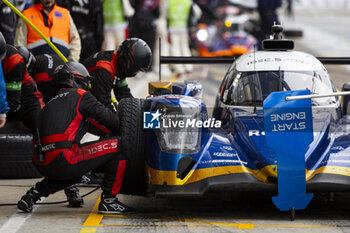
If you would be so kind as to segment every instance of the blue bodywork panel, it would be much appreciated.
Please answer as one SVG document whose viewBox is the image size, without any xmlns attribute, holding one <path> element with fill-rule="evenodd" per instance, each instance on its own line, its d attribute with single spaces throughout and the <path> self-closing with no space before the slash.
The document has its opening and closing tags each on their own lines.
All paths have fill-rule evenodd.
<svg viewBox="0 0 350 233">
<path fill-rule="evenodd" d="M 278 196 L 273 198 L 273 202 L 280 210 L 303 209 L 309 204 L 313 196 L 312 194 L 306 194 L 305 161 L 305 154 L 309 145 L 313 140 L 313 127 L 312 120 L 311 99 L 305 99 L 288 101 L 284 98 L 288 96 L 309 95 L 310 90 L 301 90 L 297 91 L 273 92 L 264 100 L 264 123 L 266 144 L 276 153 L 277 163 L 278 187 Z"/>
</svg>

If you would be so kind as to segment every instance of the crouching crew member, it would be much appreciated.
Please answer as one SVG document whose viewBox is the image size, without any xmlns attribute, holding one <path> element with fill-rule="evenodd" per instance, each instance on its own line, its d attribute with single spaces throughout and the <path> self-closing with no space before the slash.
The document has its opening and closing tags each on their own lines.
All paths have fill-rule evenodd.
<svg viewBox="0 0 350 233">
<path fill-rule="evenodd" d="M 24 195 L 18 203 L 17 207 L 26 212 L 31 212 L 34 204 L 43 196 L 45 197 L 80 181 L 82 175 L 92 170 L 99 169 L 104 173 L 104 179 L 101 187 L 103 191 L 99 208 L 99 213 L 110 214 L 127 212 L 132 209 L 119 202 L 116 196 L 120 190 L 125 169 L 125 162 L 119 162 L 123 155 L 118 150 L 119 138 L 114 136 L 83 144 L 79 143 L 81 139 L 88 130 L 90 122 L 99 125 L 101 129 L 114 135 L 116 135 L 119 125 L 119 120 L 117 115 L 101 104 L 96 99 L 91 93 L 87 91 L 89 84 L 89 73 L 81 63 L 69 62 L 57 68 L 54 77 L 54 81 L 59 90 L 56 96 L 49 101 L 42 110 L 39 115 L 39 119 L 38 130 L 40 135 L 35 143 L 35 148 L 34 162 L 37 168 L 45 178 L 39 182 Z"/>
<path fill-rule="evenodd" d="M 42 95 L 42 99 L 45 104 L 54 97 L 57 91 L 56 90 L 53 81 L 54 72 L 57 67 L 64 64 L 62 60 L 58 55 L 52 54 L 43 54 L 35 56 L 25 47 L 17 47 L 18 52 L 21 54 L 24 59 L 28 72 L 33 78 L 38 89 Z M 70 207 L 78 207 L 82 206 L 84 202 L 83 198 L 79 195 L 79 189 L 75 186 L 77 185 L 73 185 L 64 189 Z M 35 117 L 38 117 L 39 112 L 41 108 L 28 108 L 24 106 L 25 109 L 29 109 L 26 111 Z M 36 133 L 36 129 L 32 132 L 34 136 Z M 34 120 L 37 121 L 37 119 Z"/>
</svg>

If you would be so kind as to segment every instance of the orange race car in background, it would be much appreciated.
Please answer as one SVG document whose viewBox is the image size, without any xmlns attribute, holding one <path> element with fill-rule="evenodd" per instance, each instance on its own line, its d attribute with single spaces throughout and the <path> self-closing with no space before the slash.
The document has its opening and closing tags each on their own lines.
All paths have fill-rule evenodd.
<svg viewBox="0 0 350 233">
<path fill-rule="evenodd" d="M 253 18 L 253 14 L 248 12 L 237 6 L 229 5 L 224 5 L 216 8 L 216 15 L 223 16 L 218 19 L 208 22 L 198 24 L 197 27 L 195 37 L 196 43 L 196 47 L 199 56 L 206 57 L 234 56 L 241 55 L 250 51 L 253 50 L 256 40 L 254 36 L 247 31 L 247 28 L 252 27 Z"/>
</svg>

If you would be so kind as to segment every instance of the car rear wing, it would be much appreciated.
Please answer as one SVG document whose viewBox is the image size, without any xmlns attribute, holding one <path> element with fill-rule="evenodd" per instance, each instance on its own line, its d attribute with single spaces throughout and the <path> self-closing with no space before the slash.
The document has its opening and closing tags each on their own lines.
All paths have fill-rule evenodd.
<svg viewBox="0 0 350 233">
<path fill-rule="evenodd" d="M 160 64 L 229 64 L 234 62 L 237 58 L 235 57 L 196 57 L 174 56 L 160 56 Z M 316 57 L 320 62 L 326 65 L 350 65 L 350 57 Z"/>
</svg>

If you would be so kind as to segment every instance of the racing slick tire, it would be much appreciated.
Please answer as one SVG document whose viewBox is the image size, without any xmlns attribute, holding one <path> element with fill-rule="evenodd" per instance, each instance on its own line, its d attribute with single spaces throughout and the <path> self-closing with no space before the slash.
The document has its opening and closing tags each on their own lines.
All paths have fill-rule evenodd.
<svg viewBox="0 0 350 233">
<path fill-rule="evenodd" d="M 28 129 L 19 121 L 15 121 L 6 123 L 5 127 L 0 129 L 0 178 L 8 179 L 15 178 L 35 178 L 42 177 L 33 164 L 32 159 L 33 154 L 32 145 L 32 135 Z"/>
<path fill-rule="evenodd" d="M 126 157 L 127 161 L 121 192 L 122 194 L 143 195 L 146 193 L 145 168 L 145 158 L 144 153 L 145 143 L 142 118 L 142 100 L 134 98 L 124 98 L 118 103 L 117 112 L 120 122 L 120 126 L 118 134 L 120 137 L 120 146 L 119 148 Z"/>
</svg>

